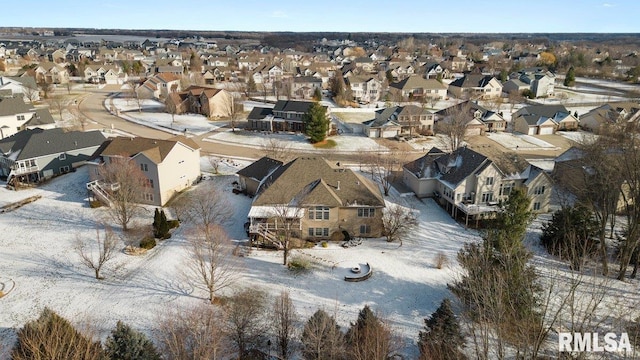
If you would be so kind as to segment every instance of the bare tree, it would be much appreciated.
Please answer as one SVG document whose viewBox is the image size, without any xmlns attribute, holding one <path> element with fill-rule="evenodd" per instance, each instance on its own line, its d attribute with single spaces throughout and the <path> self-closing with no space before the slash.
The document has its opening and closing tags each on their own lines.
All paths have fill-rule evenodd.
<svg viewBox="0 0 640 360">
<path fill-rule="evenodd" d="M 382 186 L 385 197 L 388 196 L 393 183 L 398 179 L 405 157 L 403 152 L 390 152 L 388 153 L 371 153 L 364 157 L 369 169 L 371 177 Z"/>
<path fill-rule="evenodd" d="M 96 230 L 96 237 L 90 241 L 86 241 L 77 236 L 76 252 L 80 255 L 82 264 L 94 271 L 96 279 L 101 280 L 105 278 L 99 275 L 105 264 L 111 260 L 115 254 L 117 242 L 112 230 L 108 226 L 104 226 L 102 236 L 98 227 Z"/>
<path fill-rule="evenodd" d="M 212 169 L 212 171 L 214 174 L 218 174 L 219 172 L 219 168 L 222 160 L 220 157 L 211 155 L 207 157 L 208 162 Z"/>
<path fill-rule="evenodd" d="M 175 308 L 170 308 L 160 313 L 161 315 L 157 322 L 156 330 L 154 334 L 160 350 L 169 359 L 210 359 L 214 360 L 226 358 L 230 353 L 223 326 L 224 320 L 224 315 L 220 308 L 209 306 L 205 304 L 201 304 L 187 309 Z"/>
<path fill-rule="evenodd" d="M 445 111 L 445 116 L 437 121 L 435 127 L 436 132 L 448 136 L 448 142 L 447 146 L 448 150 L 452 152 L 460 148 L 465 138 L 467 129 L 467 125 L 472 116 L 471 105 L 468 101 L 464 103 L 451 107 Z"/>
<path fill-rule="evenodd" d="M 345 358 L 346 347 L 345 337 L 335 319 L 323 310 L 318 310 L 309 318 L 304 327 L 301 339 L 303 348 L 302 350 L 303 358 L 309 360 L 340 360 Z"/>
<path fill-rule="evenodd" d="M 89 123 L 89 119 L 81 112 L 79 110 L 77 107 L 69 107 L 68 111 L 72 118 L 73 126 L 74 128 L 78 128 L 82 131 L 86 131 L 86 127 Z"/>
<path fill-rule="evenodd" d="M 262 144 L 262 148 L 266 155 L 271 158 L 285 162 L 286 162 L 292 159 L 294 155 L 292 150 L 289 145 L 289 144 L 274 137 L 269 137 L 264 140 Z"/>
<path fill-rule="evenodd" d="M 48 98 L 47 102 L 51 111 L 58 114 L 59 119 L 62 123 L 63 119 L 63 113 L 66 108 L 66 103 L 65 99 L 61 96 L 54 96 L 50 98 Z"/>
<path fill-rule="evenodd" d="M 514 112 L 515 105 L 520 104 L 522 103 L 524 99 L 520 92 L 517 90 L 513 90 L 508 93 L 508 100 L 510 104 L 510 113 L 513 114 Z"/>
<path fill-rule="evenodd" d="M 288 291 L 285 290 L 275 299 L 273 309 L 271 322 L 272 330 L 276 338 L 276 343 L 280 359 L 285 359 L 285 360 L 289 358 L 292 352 L 292 343 L 297 331 L 295 324 L 297 321 L 297 314 L 294 306 Z"/>
<path fill-rule="evenodd" d="M 175 121 L 175 116 L 178 112 L 178 105 L 176 104 L 167 97 L 167 99 L 165 99 L 165 111 L 170 114 L 172 119 L 171 123 L 172 127 Z"/>
<path fill-rule="evenodd" d="M 198 228 L 209 230 L 218 225 L 226 225 L 233 216 L 232 208 L 224 196 L 223 191 L 218 185 L 205 183 L 187 192 L 176 200 L 173 207 L 179 219 L 193 225 Z"/>
<path fill-rule="evenodd" d="M 126 82 L 128 86 L 126 94 L 128 99 L 134 101 L 137 106 L 139 112 L 141 112 L 141 108 L 143 100 L 139 95 L 137 91 L 138 82 L 135 80 L 130 80 Z"/>
<path fill-rule="evenodd" d="M 142 200 L 141 196 L 147 187 L 148 180 L 134 161 L 124 154 L 123 156 L 110 157 L 108 162 L 101 165 L 98 171 L 98 175 L 103 182 L 107 184 L 107 189 L 111 205 L 108 210 L 109 214 L 116 223 L 121 226 L 124 231 L 127 231 L 129 222 L 136 216 L 141 213 L 142 209 L 137 202 Z"/>
<path fill-rule="evenodd" d="M 235 128 L 237 127 L 237 123 L 241 113 L 243 109 L 243 105 L 241 101 L 235 97 L 232 92 L 228 92 L 221 103 L 223 107 L 224 111 L 227 115 L 230 121 L 230 124 L 232 128 L 232 132 L 235 132 Z"/>
<path fill-rule="evenodd" d="M 225 324 L 227 335 L 230 340 L 235 346 L 237 350 L 239 359 L 249 359 L 248 354 L 249 350 L 258 347 L 261 338 L 268 328 L 266 312 L 267 296 L 264 292 L 254 289 L 247 289 L 234 294 L 225 305 L 224 310 L 226 318 Z"/>
<path fill-rule="evenodd" d="M 412 209 L 396 204 L 389 204 L 383 211 L 382 221 L 384 232 L 387 242 L 399 241 L 401 247 L 402 245 L 402 239 L 416 228 L 418 224 L 416 213 Z"/>
<path fill-rule="evenodd" d="M 207 289 L 210 303 L 214 304 L 216 300 L 216 293 L 221 290 L 233 284 L 237 277 L 237 268 L 230 239 L 222 227 L 214 225 L 198 227 L 195 233 L 188 239 L 190 255 L 187 265 L 193 275 L 198 278 L 199 282 Z"/>
<path fill-rule="evenodd" d="M 26 99 L 28 99 L 28 101 L 32 103 L 37 99 L 39 98 L 39 90 L 37 86 L 29 85 L 25 85 L 23 88 L 23 94 Z"/>
<path fill-rule="evenodd" d="M 41 80 L 37 82 L 37 84 L 45 99 L 48 99 L 49 95 L 54 89 L 53 84 L 49 82 L 48 83 L 45 79 L 41 79 Z"/>
</svg>

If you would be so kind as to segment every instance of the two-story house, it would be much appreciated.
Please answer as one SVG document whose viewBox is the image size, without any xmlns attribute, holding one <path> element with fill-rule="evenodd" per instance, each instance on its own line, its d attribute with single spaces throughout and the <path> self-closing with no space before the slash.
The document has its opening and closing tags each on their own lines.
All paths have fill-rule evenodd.
<svg viewBox="0 0 640 360">
<path fill-rule="evenodd" d="M 4 139 L 0 140 L 0 176 L 7 176 L 7 184 L 14 187 L 19 183 L 33 183 L 72 171 L 94 157 L 96 152 L 106 139 L 100 131 L 92 131 L 86 132 L 74 131 L 66 132 L 60 128 L 46 130 L 38 128 L 24 130 Z"/>
<path fill-rule="evenodd" d="M 449 212 L 452 217 L 464 216 L 466 222 L 491 217 L 499 208 L 499 201 L 506 199 L 513 188 L 524 188 L 531 199 L 530 210 L 536 213 L 549 211 L 552 183 L 551 178 L 544 171 L 532 165 L 527 166 L 524 171 L 513 174 L 505 174 L 498 166 L 485 156 L 466 147 L 460 148 L 450 153 L 446 153 L 434 147 L 422 157 L 403 166 L 403 182 L 419 197 L 432 197 Z"/>
<path fill-rule="evenodd" d="M 425 99 L 442 99 L 446 98 L 447 92 L 447 86 L 434 79 L 426 79 L 419 75 L 412 75 L 398 82 L 391 83 L 389 86 L 389 93 L 398 95 L 401 99 L 409 99 L 419 101 Z"/>
<path fill-rule="evenodd" d="M 580 116 L 579 120 L 579 124 L 581 128 L 597 133 L 602 126 L 626 122 L 636 122 L 640 116 L 640 106 L 638 103 L 630 102 L 609 102 L 591 110 L 583 115 Z"/>
<path fill-rule="evenodd" d="M 10 136 L 24 129 L 27 123 L 35 114 L 35 109 L 30 103 L 28 104 L 24 102 L 22 97 L 0 97 L 0 139 Z"/>
<path fill-rule="evenodd" d="M 99 155 L 100 161 L 88 164 L 91 166 L 89 173 L 91 182 L 87 185 L 89 190 L 98 192 L 107 193 L 104 189 L 108 187 L 101 183 L 99 167 L 110 162 L 112 158 L 127 158 L 136 163 L 136 166 L 147 179 L 147 187 L 141 196 L 140 203 L 159 206 L 164 206 L 174 195 L 196 183 L 200 178 L 200 147 L 193 141 L 181 135 L 165 140 L 137 137 L 133 138 L 119 137 L 113 139 L 104 148 Z"/>
<path fill-rule="evenodd" d="M 345 79 L 346 85 L 350 87 L 354 100 L 361 103 L 371 103 L 379 100 L 382 92 L 382 83 L 374 77 L 370 76 L 353 75 Z"/>
<path fill-rule="evenodd" d="M 432 135 L 434 126 L 435 115 L 427 110 L 415 105 L 409 105 L 405 106 L 397 106 L 376 110 L 374 119 L 363 122 L 365 136 L 376 138 L 391 138 L 404 135 L 413 136 L 420 134 L 427 135 Z"/>
<path fill-rule="evenodd" d="M 313 102 L 308 101 L 278 100 L 273 108 L 254 107 L 247 118 L 248 122 L 248 129 L 253 130 L 275 132 L 279 131 L 292 132 L 305 132 L 305 125 L 303 119 L 304 114 L 307 113 Z M 327 113 L 329 117 L 329 108 L 325 106 Z"/>
<path fill-rule="evenodd" d="M 0 96 L 22 96 L 24 102 L 28 103 L 40 100 L 39 90 L 34 77 L 25 75 L 18 77 L 0 76 Z"/>
<path fill-rule="evenodd" d="M 322 91 L 322 79 L 317 77 L 309 76 L 301 76 L 292 78 L 291 90 L 293 97 L 299 99 L 312 99 L 316 91 Z"/>
<path fill-rule="evenodd" d="M 135 90 L 138 97 L 144 99 L 164 99 L 172 92 L 180 92 L 180 76 L 170 73 L 157 73 L 146 80 L 142 85 L 138 86 Z"/>
<path fill-rule="evenodd" d="M 249 211 L 249 232 L 253 238 L 273 236 L 283 226 L 289 226 L 295 237 L 308 240 L 330 239 L 333 233 L 347 231 L 351 236 L 372 237 L 382 236 L 382 212 L 385 205 L 380 189 L 368 179 L 347 168 L 318 157 L 300 157 L 271 171 L 260 181 L 261 185 Z M 288 221 L 282 221 L 281 217 L 286 217 Z"/>
<path fill-rule="evenodd" d="M 191 86 L 183 92 L 169 94 L 165 102 L 170 109 L 175 109 L 175 114 L 190 113 L 201 114 L 211 118 L 227 117 L 231 115 L 233 103 L 232 94 L 223 89 L 219 89 L 201 86 Z"/>
<path fill-rule="evenodd" d="M 555 89 L 555 74 L 543 68 L 537 67 L 523 69 L 515 73 L 509 75 L 510 79 L 503 84 L 503 92 L 508 93 L 515 91 L 521 92 L 524 90 L 530 90 L 534 97 L 545 97 L 554 95 Z"/>
<path fill-rule="evenodd" d="M 553 134 L 558 130 L 577 130 L 579 125 L 579 120 L 563 105 L 535 105 L 524 107 L 515 112 L 512 116 L 512 122 L 514 130 L 521 133 L 531 135 L 546 135 Z"/>
<path fill-rule="evenodd" d="M 436 122 L 442 121 L 444 122 L 453 121 L 452 117 L 464 117 L 466 130 L 465 136 L 471 136 L 482 135 L 487 132 L 506 131 L 507 122 L 501 114 L 487 109 L 481 106 L 474 101 L 465 101 L 441 110 L 435 113 L 436 117 Z"/>
<path fill-rule="evenodd" d="M 461 78 L 455 80 L 449 84 L 448 91 L 454 96 L 461 99 L 480 99 L 484 100 L 493 99 L 500 97 L 502 92 L 502 83 L 493 76 L 474 73 L 472 74 L 468 74 Z"/>
<path fill-rule="evenodd" d="M 34 69 L 37 82 L 44 82 L 54 84 L 65 84 L 69 82 L 69 74 L 68 70 L 64 67 L 55 63 L 45 62 L 41 63 Z"/>
</svg>

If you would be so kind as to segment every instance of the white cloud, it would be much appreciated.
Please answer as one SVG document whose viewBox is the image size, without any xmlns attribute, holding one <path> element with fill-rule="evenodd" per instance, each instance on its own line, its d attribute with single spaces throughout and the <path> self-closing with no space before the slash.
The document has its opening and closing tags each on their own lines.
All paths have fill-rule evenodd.
<svg viewBox="0 0 640 360">
<path fill-rule="evenodd" d="M 603 3 L 602 6 L 605 7 L 614 7 L 615 5 L 616 4 L 607 3 Z"/>
<path fill-rule="evenodd" d="M 287 18 L 288 16 L 284 11 L 278 10 L 276 10 L 271 13 L 270 17 L 275 18 Z"/>
</svg>

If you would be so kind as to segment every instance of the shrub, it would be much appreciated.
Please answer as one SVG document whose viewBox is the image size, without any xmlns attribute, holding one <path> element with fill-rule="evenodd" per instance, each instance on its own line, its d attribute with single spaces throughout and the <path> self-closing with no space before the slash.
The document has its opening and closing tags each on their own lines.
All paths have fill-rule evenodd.
<svg viewBox="0 0 640 360">
<path fill-rule="evenodd" d="M 102 202 L 101 202 L 98 200 L 92 200 L 94 201 L 90 201 L 89 206 L 90 204 L 90 208 L 98 208 L 103 206 Z"/>
<path fill-rule="evenodd" d="M 435 257 L 434 262 L 434 264 L 437 269 L 441 269 L 446 266 L 448 265 L 448 260 L 447 256 L 443 253 L 442 252 L 438 252 Z"/>
<path fill-rule="evenodd" d="M 109 359 L 131 359 L 160 360 L 160 355 L 151 341 L 142 333 L 135 330 L 119 321 L 118 321 L 115 329 L 112 330 L 105 344 L 106 353 Z"/>
<path fill-rule="evenodd" d="M 328 243 L 325 241 L 324 240 L 321 244 L 321 245 L 323 248 L 327 248 L 328 247 Z"/>
<path fill-rule="evenodd" d="M 287 266 L 288 266 L 289 270 L 296 272 L 303 272 L 311 269 L 311 265 L 310 261 L 300 257 L 293 257 L 289 262 Z"/>
<path fill-rule="evenodd" d="M 331 234 L 330 240 L 336 242 L 344 241 L 345 237 L 344 232 L 336 231 Z"/>
<path fill-rule="evenodd" d="M 180 223 L 179 220 L 173 219 L 175 220 L 170 220 L 168 221 L 169 229 L 173 229 L 179 227 Z"/>
<path fill-rule="evenodd" d="M 148 250 L 154 248 L 156 245 L 156 239 L 150 236 L 145 236 L 140 242 L 140 247 Z"/>
<path fill-rule="evenodd" d="M 351 237 L 349 233 L 347 232 L 349 231 L 343 230 L 342 233 L 344 236 L 343 240 L 346 241 L 352 240 L 351 239 Z"/>
</svg>

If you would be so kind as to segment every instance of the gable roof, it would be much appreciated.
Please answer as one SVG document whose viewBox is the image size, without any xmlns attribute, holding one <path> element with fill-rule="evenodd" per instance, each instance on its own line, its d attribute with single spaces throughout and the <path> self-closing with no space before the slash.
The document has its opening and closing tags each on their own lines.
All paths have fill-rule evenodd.
<svg viewBox="0 0 640 360">
<path fill-rule="evenodd" d="M 23 113 L 34 112 L 35 110 L 29 105 L 25 103 L 22 97 L 0 97 L 0 116 L 6 116 L 18 114 Z"/>
<path fill-rule="evenodd" d="M 193 141 L 182 136 L 177 136 L 167 140 L 162 140 L 140 137 L 131 138 L 127 137 L 120 137 L 114 138 L 106 148 L 102 151 L 101 155 L 106 156 L 122 156 L 133 157 L 139 154 L 143 154 L 152 161 L 157 164 L 161 163 L 177 144 L 181 143 L 192 149 L 199 149 L 199 146 Z"/>
<path fill-rule="evenodd" d="M 404 106 L 394 106 L 387 108 L 382 109 L 375 111 L 375 117 L 374 119 L 363 122 L 363 124 L 372 127 L 380 127 L 386 125 L 399 125 L 400 123 L 399 116 L 404 115 L 416 115 L 429 114 L 430 112 L 421 108 L 421 107 L 414 105 L 408 105 Z"/>
<path fill-rule="evenodd" d="M 351 170 L 332 164 L 324 158 L 314 157 L 300 157 L 276 169 L 264 182 L 264 186 L 260 189 L 259 194 L 254 200 L 253 206 L 274 205 L 299 201 L 307 205 L 348 206 L 354 205 L 373 206 L 384 206 L 384 201 L 380 192 L 379 188 L 363 177 Z"/>
<path fill-rule="evenodd" d="M 306 113 L 313 103 L 313 102 L 309 101 L 305 101 L 283 100 L 278 100 L 275 105 L 273 109 L 275 111 L 291 112 Z"/>
<path fill-rule="evenodd" d="M 92 147 L 101 145 L 106 139 L 100 131 L 91 131 L 87 132 L 75 131 L 65 132 L 59 128 L 45 130 L 38 128 L 30 130 L 24 130 L 4 139 L 0 140 L 0 151 L 5 154 L 14 153 L 13 160 L 23 160 L 53 154 L 63 153 L 68 151 Z"/>
<path fill-rule="evenodd" d="M 251 178 L 256 180 L 261 181 L 274 171 L 276 169 L 283 165 L 282 161 L 277 160 L 267 157 L 263 157 L 244 168 L 238 171 L 237 174 L 244 177 Z"/>
<path fill-rule="evenodd" d="M 25 123 L 26 126 L 31 126 L 46 125 L 55 124 L 55 121 L 47 108 L 42 108 L 40 109 L 36 109 L 34 114 L 30 120 Z"/>
<path fill-rule="evenodd" d="M 460 148 L 451 153 L 445 153 L 441 150 L 434 147 L 424 156 L 403 166 L 419 178 L 436 178 L 451 188 L 455 188 L 465 179 L 471 175 L 480 171 L 491 165 L 493 162 L 483 155 L 465 147 Z"/>
<path fill-rule="evenodd" d="M 413 75 L 403 80 L 389 85 L 390 87 L 402 90 L 408 90 L 420 88 L 427 89 L 445 90 L 448 88 L 438 81 L 434 79 L 425 79 L 418 75 Z"/>
<path fill-rule="evenodd" d="M 456 81 L 451 82 L 449 86 L 459 87 L 464 88 L 485 87 L 492 80 L 496 78 L 490 75 L 474 74 L 468 74 L 463 77 L 455 80 Z"/>
<path fill-rule="evenodd" d="M 258 107 L 254 107 L 247 117 L 248 120 L 261 120 L 267 117 L 268 116 L 273 114 L 273 109 L 271 108 Z"/>
</svg>

